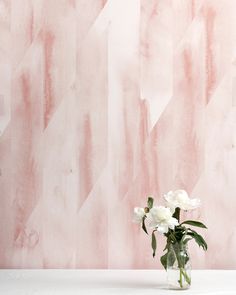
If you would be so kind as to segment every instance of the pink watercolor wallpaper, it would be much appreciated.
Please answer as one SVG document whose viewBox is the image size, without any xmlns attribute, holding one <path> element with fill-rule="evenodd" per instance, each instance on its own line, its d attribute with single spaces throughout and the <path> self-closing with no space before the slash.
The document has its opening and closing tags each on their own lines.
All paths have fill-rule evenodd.
<svg viewBox="0 0 236 295">
<path fill-rule="evenodd" d="M 149 238 L 131 221 L 133 206 L 144 206 L 147 195 L 154 195 L 158 203 L 162 203 L 162 195 L 171 189 L 184 188 L 193 196 L 201 198 L 203 207 L 187 216 L 198 218 L 209 226 L 203 233 L 210 247 L 206 253 L 191 243 L 192 268 L 236 268 L 236 50 L 236 0 L 210 0 L 0 0 L 0 268 L 162 268 L 158 258 L 153 261 Z M 158 257 L 162 253 L 165 240 L 158 236 Z"/>
</svg>

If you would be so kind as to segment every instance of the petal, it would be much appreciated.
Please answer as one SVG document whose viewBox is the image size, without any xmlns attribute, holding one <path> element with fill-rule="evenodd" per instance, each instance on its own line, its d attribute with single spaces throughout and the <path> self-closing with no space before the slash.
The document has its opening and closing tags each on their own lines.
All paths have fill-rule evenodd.
<svg viewBox="0 0 236 295">
<path fill-rule="evenodd" d="M 164 198 L 167 202 L 171 202 L 174 201 L 175 198 L 174 193 L 173 191 L 170 191 L 166 194 L 164 194 Z"/>
<path fill-rule="evenodd" d="M 158 225 L 159 224 L 154 221 L 153 221 L 149 223 L 148 226 L 149 227 L 153 229 L 155 229 Z"/>
<path fill-rule="evenodd" d="M 158 223 L 156 221 L 152 216 L 151 214 L 148 214 L 146 219 L 146 223 L 149 227 L 154 228 L 156 227 Z"/>
<path fill-rule="evenodd" d="M 156 215 L 157 211 L 157 207 L 155 206 L 151 208 L 149 212 L 151 215 Z"/>
<path fill-rule="evenodd" d="M 182 209 L 185 210 L 192 210 L 198 208 L 200 205 L 201 204 L 200 199 L 190 199 L 187 203 L 183 204 Z"/>
<path fill-rule="evenodd" d="M 137 223 L 141 223 L 142 221 L 142 219 L 145 215 L 144 209 L 140 207 L 136 207 L 134 208 L 133 219 L 132 218 L 133 222 Z"/>
<path fill-rule="evenodd" d="M 180 189 L 178 191 L 177 189 L 174 193 L 177 197 L 177 195 L 181 195 L 185 197 L 185 198 L 189 198 L 188 193 L 184 190 Z"/>
<path fill-rule="evenodd" d="M 179 204 L 180 209 L 181 207 L 182 206 L 187 203 L 189 203 L 190 200 L 188 195 L 186 191 L 182 190 L 178 190 L 174 193 L 176 193 L 176 200 Z"/>
<path fill-rule="evenodd" d="M 135 223 L 139 223 L 138 224 L 142 222 L 142 218 L 140 218 L 140 216 L 134 214 L 133 217 L 132 221 Z"/>
<path fill-rule="evenodd" d="M 194 198 L 196 199 L 191 199 L 190 202 L 192 207 L 196 208 L 200 206 L 201 204 L 201 203 L 200 199 Z"/>
<path fill-rule="evenodd" d="M 139 207 L 135 207 L 134 210 L 135 213 L 140 215 L 144 214 L 143 215 L 145 214 L 144 208 Z"/>
<path fill-rule="evenodd" d="M 163 234 L 168 232 L 168 228 L 169 229 L 167 224 L 162 223 L 162 224 L 159 225 L 157 229 L 158 232 L 163 233 Z"/>
<path fill-rule="evenodd" d="M 168 220 L 168 225 L 170 229 L 174 229 L 175 226 L 179 225 L 179 223 L 177 219 L 172 217 Z"/>
<path fill-rule="evenodd" d="M 174 215 L 172 214 L 176 211 L 175 210 L 178 206 L 174 203 L 172 203 L 168 202 L 167 205 L 170 210 L 172 215 Z"/>
</svg>

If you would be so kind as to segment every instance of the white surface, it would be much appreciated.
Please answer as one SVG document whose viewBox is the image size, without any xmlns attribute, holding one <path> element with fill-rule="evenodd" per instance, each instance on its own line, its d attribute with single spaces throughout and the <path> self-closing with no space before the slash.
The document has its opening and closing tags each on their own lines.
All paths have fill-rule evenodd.
<svg viewBox="0 0 236 295">
<path fill-rule="evenodd" d="M 200 270 L 192 271 L 192 287 L 188 290 L 178 291 L 168 290 L 166 284 L 166 275 L 165 271 L 159 270 L 0 270 L 0 295 L 10 295 L 14 294 L 21 295 L 21 294 L 28 295 L 55 294 L 59 295 L 64 294 L 68 295 L 73 294 L 83 295 L 84 294 L 93 294 L 97 295 L 102 294 L 154 294 L 158 295 L 167 294 L 189 294 L 236 295 L 236 271 L 224 270 Z"/>
</svg>

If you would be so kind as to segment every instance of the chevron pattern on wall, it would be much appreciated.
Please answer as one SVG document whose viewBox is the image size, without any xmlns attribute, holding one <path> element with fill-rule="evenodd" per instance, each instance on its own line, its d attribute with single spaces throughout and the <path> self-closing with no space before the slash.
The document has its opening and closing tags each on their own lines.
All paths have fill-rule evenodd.
<svg viewBox="0 0 236 295">
<path fill-rule="evenodd" d="M 163 203 L 162 195 L 172 189 L 185 188 L 191 195 L 201 198 L 203 204 L 201 209 L 190 214 L 189 218 L 198 218 L 208 225 L 208 232 L 204 233 L 210 249 L 204 253 L 191 244 L 192 263 L 194 268 L 219 268 L 228 269 L 236 267 L 236 221 L 235 217 L 236 193 L 236 2 L 231 0 L 0 0 L 0 268 L 161 268 L 159 258 L 153 260 L 149 240 L 131 221 L 133 206 L 144 206 L 147 195 L 153 195 L 159 204 Z M 164 241 L 158 236 L 158 257 L 164 247 Z"/>
</svg>

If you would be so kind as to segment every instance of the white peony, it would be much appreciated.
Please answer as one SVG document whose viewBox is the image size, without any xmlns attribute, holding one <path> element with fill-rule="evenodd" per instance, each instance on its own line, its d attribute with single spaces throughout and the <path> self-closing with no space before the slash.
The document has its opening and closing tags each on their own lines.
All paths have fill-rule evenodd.
<svg viewBox="0 0 236 295">
<path fill-rule="evenodd" d="M 200 206 L 200 199 L 194 198 L 196 199 L 190 199 L 186 191 L 184 190 L 178 190 L 174 191 L 171 191 L 164 195 L 164 197 L 167 202 L 167 206 L 170 207 L 172 212 L 174 212 L 177 207 L 184 210 L 191 210 L 196 208 Z"/>
<path fill-rule="evenodd" d="M 144 208 L 136 207 L 134 208 L 133 221 L 133 222 L 138 223 L 142 223 L 143 218 L 145 215 L 145 213 Z"/>
<path fill-rule="evenodd" d="M 163 206 L 157 206 L 159 207 L 155 207 L 151 208 L 148 216 L 149 226 L 152 227 L 157 228 L 157 232 L 158 231 L 162 233 L 167 233 L 170 227 L 170 229 L 172 229 L 179 224 L 177 219 L 172 217 L 172 214 L 171 209 Z"/>
</svg>

